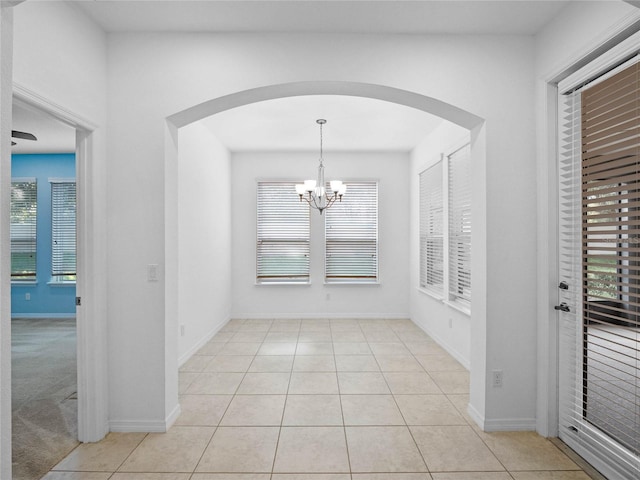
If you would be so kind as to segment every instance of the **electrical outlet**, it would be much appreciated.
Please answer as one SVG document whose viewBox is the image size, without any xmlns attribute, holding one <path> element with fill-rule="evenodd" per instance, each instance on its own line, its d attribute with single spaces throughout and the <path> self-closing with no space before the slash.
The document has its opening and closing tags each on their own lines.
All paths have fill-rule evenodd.
<svg viewBox="0 0 640 480">
<path fill-rule="evenodd" d="M 26 301 L 30 301 L 31 299 L 31 294 L 29 293 L 25 293 L 25 299 Z"/>
<path fill-rule="evenodd" d="M 180 335 L 183 336 L 185 335 L 185 325 L 180 325 Z"/>
<path fill-rule="evenodd" d="M 331 299 L 330 293 L 326 293 L 326 297 L 325 298 L 327 301 Z"/>
<path fill-rule="evenodd" d="M 448 323 L 448 327 L 451 328 L 453 327 L 453 322 L 452 318 L 449 318 Z"/>
<path fill-rule="evenodd" d="M 157 282 L 158 280 L 158 271 L 159 265 L 157 264 L 149 264 L 147 267 L 147 280 L 150 282 Z"/>
<path fill-rule="evenodd" d="M 503 386 L 503 371 L 501 370 L 493 370 L 492 373 L 492 386 L 496 388 L 499 388 Z"/>
</svg>

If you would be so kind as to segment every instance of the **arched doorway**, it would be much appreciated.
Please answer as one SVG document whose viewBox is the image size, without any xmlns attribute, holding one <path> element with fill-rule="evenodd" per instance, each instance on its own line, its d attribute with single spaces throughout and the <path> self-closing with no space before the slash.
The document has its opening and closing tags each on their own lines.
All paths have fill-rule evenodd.
<svg viewBox="0 0 640 480">
<path fill-rule="evenodd" d="M 178 354 L 175 332 L 179 331 L 178 319 L 179 307 L 178 289 L 179 251 L 175 233 L 178 229 L 179 219 L 177 206 L 179 202 L 177 181 L 178 175 L 178 132 L 180 128 L 220 112 L 253 103 L 281 98 L 312 95 L 338 95 L 371 98 L 411 107 L 442 118 L 469 130 L 471 135 L 471 157 L 479 170 L 484 170 L 485 162 L 484 120 L 478 116 L 447 103 L 421 94 L 382 85 L 351 82 L 321 81 L 308 81 L 265 86 L 238 92 L 210 100 L 176 113 L 166 118 L 165 143 L 165 304 L 165 387 L 168 425 L 177 417 L 179 410 L 177 403 L 178 393 Z M 476 361 L 471 372 L 471 399 L 478 399 L 472 410 L 482 419 L 485 405 L 484 399 L 485 381 L 484 361 Z M 472 325 L 474 338 L 483 338 L 486 324 L 486 302 L 480 302 L 474 312 Z M 486 344 L 472 344 L 471 359 L 486 359 Z M 486 267 L 482 255 L 473 264 L 474 276 L 486 277 Z M 484 209 L 486 202 L 480 197 L 477 203 L 479 209 Z M 481 249 L 484 241 L 477 243 Z M 480 233 L 486 229 L 480 228 Z M 484 214 L 478 218 L 485 218 Z"/>
</svg>

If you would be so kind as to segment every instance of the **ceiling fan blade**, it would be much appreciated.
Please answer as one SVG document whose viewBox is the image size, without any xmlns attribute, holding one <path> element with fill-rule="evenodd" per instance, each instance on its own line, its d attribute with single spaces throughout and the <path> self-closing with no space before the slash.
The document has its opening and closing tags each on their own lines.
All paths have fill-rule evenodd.
<svg viewBox="0 0 640 480">
<path fill-rule="evenodd" d="M 30 133 L 12 130 L 12 134 L 10 135 L 14 138 L 17 138 L 36 141 L 37 139 L 34 135 Z"/>
</svg>

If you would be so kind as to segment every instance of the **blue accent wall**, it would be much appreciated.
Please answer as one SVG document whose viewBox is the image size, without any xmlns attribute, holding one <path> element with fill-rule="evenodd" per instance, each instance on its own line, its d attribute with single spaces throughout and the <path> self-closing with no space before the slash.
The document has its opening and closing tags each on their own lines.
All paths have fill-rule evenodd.
<svg viewBox="0 0 640 480">
<path fill-rule="evenodd" d="M 75 316 L 75 301 L 76 291 L 75 284 L 51 285 L 51 263 L 52 247 L 51 224 L 51 187 L 48 179 L 55 178 L 75 178 L 75 154 L 17 154 L 12 156 L 12 177 L 35 177 L 37 181 L 37 239 L 36 262 L 36 283 L 20 284 L 12 283 L 11 294 L 11 307 L 12 317 L 66 317 Z M 25 299 L 29 293 L 30 299 Z"/>
</svg>

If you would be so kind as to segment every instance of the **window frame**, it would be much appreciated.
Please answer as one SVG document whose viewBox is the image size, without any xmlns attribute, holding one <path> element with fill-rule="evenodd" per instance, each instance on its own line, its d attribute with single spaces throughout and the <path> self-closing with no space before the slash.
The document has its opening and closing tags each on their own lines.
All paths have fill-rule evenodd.
<svg viewBox="0 0 640 480">
<path fill-rule="evenodd" d="M 447 198 L 448 261 L 449 265 L 447 294 L 449 302 L 462 308 L 471 310 L 471 255 L 472 235 L 471 168 L 470 143 L 466 143 L 447 155 Z M 453 160 L 458 161 L 457 154 L 464 155 L 459 162 L 464 162 L 458 172 L 454 171 Z M 468 266 L 465 273 L 463 265 Z M 457 174 L 462 170 L 462 175 Z"/>
<path fill-rule="evenodd" d="M 34 184 L 33 203 L 36 209 L 32 212 L 33 222 L 28 224 L 32 234 L 29 236 L 30 240 L 26 243 L 33 244 L 33 273 L 29 272 L 19 275 L 14 275 L 13 269 L 13 254 L 18 252 L 14 251 L 17 246 L 17 242 L 13 232 L 15 227 L 18 223 L 14 223 L 12 218 L 10 220 L 10 241 L 11 245 L 10 247 L 12 260 L 11 261 L 11 283 L 17 285 L 29 285 L 36 284 L 38 271 L 37 263 L 38 249 L 38 230 L 37 226 L 38 220 L 38 183 L 36 177 L 13 177 L 11 180 L 11 217 L 15 214 L 14 210 L 13 197 L 15 184 Z"/>
<path fill-rule="evenodd" d="M 261 179 L 256 181 L 256 251 L 255 278 L 256 285 L 309 285 L 311 280 L 310 271 L 310 217 L 308 204 L 300 201 L 295 189 L 296 182 L 292 180 L 281 180 Z M 269 243 L 273 245 L 289 243 L 303 247 L 299 250 L 306 256 L 306 264 L 302 264 L 303 270 L 306 269 L 306 274 L 298 274 L 292 271 L 290 274 L 272 275 L 261 274 L 261 272 L 268 272 L 268 268 L 263 265 L 264 259 L 269 257 L 261 252 Z M 275 236 L 265 237 L 264 235 L 269 229 L 266 223 L 262 223 L 261 208 L 269 208 L 285 205 L 293 212 L 299 209 L 300 218 L 304 218 L 303 211 L 306 215 L 306 227 L 303 222 L 294 226 L 303 234 L 301 237 L 289 239 Z M 278 187 L 280 191 L 280 196 L 277 204 L 270 206 L 261 202 L 261 189 L 269 186 Z"/>
<path fill-rule="evenodd" d="M 75 284 L 77 279 L 77 189 L 76 178 L 50 178 L 49 181 L 51 192 L 51 279 L 49 283 L 58 285 L 61 284 Z M 74 260 L 74 273 L 69 272 L 56 273 L 56 234 L 55 230 L 56 224 L 56 206 L 55 185 L 62 185 L 65 184 L 74 184 L 74 215 L 73 226 L 74 236 L 73 240 Z"/>
<path fill-rule="evenodd" d="M 449 149 L 449 153 L 442 153 L 437 161 L 432 162 L 418 173 L 419 220 L 418 239 L 418 246 L 420 263 L 418 275 L 418 291 L 430 296 L 467 315 L 471 315 L 471 309 L 470 292 L 467 300 L 454 292 L 453 283 L 452 264 L 457 257 L 452 254 L 452 246 L 455 242 L 452 232 L 452 196 L 455 185 L 452 185 L 451 164 L 451 157 L 467 148 L 468 171 L 469 181 L 471 174 L 470 140 L 466 139 L 453 148 Z M 443 272 L 441 288 L 432 288 L 423 282 L 424 276 L 423 265 L 428 264 L 429 252 L 423 240 L 425 223 L 429 212 L 424 210 L 425 205 L 423 176 L 431 169 L 441 164 L 442 172 L 441 185 L 442 209 L 441 213 L 443 230 L 442 241 L 442 267 Z M 472 228 L 471 217 L 471 188 L 469 183 L 467 191 L 468 197 L 467 211 L 468 227 Z M 471 256 L 469 252 L 468 259 L 468 277 L 470 286 L 471 268 Z M 471 249 L 472 231 L 468 231 L 469 249 Z"/>
<path fill-rule="evenodd" d="M 445 268 L 446 230 L 445 225 L 446 191 L 444 187 L 445 179 L 445 163 L 441 154 L 440 159 L 419 173 L 419 255 L 420 259 L 419 274 L 419 288 L 435 296 L 440 299 L 444 299 L 445 291 L 446 267 Z M 439 189 L 439 205 L 432 206 L 430 200 L 438 200 L 438 199 L 428 195 L 426 189 L 431 182 L 435 182 Z M 429 248 L 429 241 L 440 243 L 440 255 L 432 259 L 434 250 Z M 429 278 L 437 277 L 437 272 L 441 272 L 440 283 L 429 282 Z M 438 226 L 438 216 L 440 232 L 433 232 Z M 432 171 L 434 178 L 427 177 Z M 440 263 L 441 269 L 434 269 Z"/>
<path fill-rule="evenodd" d="M 379 252 L 379 179 L 354 179 L 343 182 L 347 185 L 347 190 L 341 202 L 338 201 L 324 212 L 324 285 L 380 285 Z M 356 198 L 354 194 L 360 186 L 365 186 L 375 191 L 375 206 L 373 230 L 373 235 L 365 237 L 369 244 L 367 253 L 367 245 L 360 245 L 360 249 L 363 254 L 371 255 L 372 250 L 375 260 L 373 269 L 376 273 L 367 276 L 357 275 L 331 275 L 331 271 L 341 268 L 339 264 L 330 265 L 331 250 L 331 244 L 341 242 L 331 238 L 328 231 L 334 227 L 340 227 L 340 222 L 333 226 L 329 224 L 334 216 L 348 207 L 352 199 Z M 366 234 L 367 225 L 361 225 L 361 228 L 347 232 L 353 234 Z M 347 237 L 342 242 L 356 242 Z M 350 265 L 343 264 L 342 269 Z M 356 203 L 356 207 L 364 204 Z M 356 267 L 352 263 L 351 268 Z M 373 250 L 370 248 L 373 243 Z M 364 243 L 361 238 L 360 243 Z"/>
</svg>

